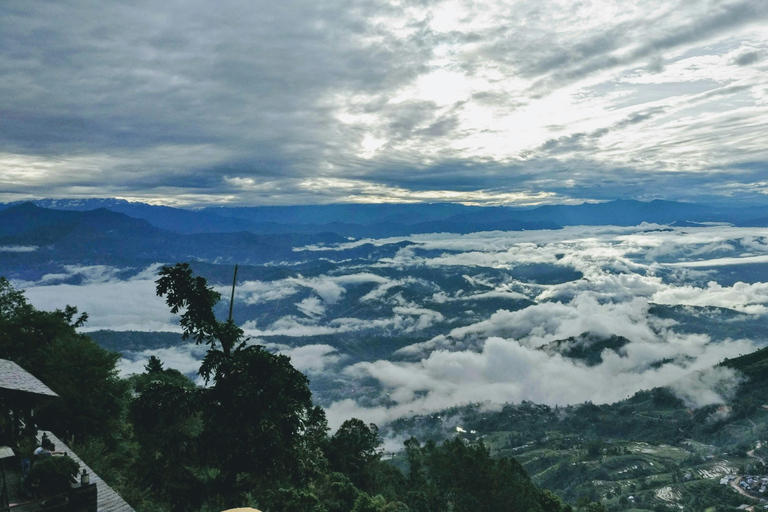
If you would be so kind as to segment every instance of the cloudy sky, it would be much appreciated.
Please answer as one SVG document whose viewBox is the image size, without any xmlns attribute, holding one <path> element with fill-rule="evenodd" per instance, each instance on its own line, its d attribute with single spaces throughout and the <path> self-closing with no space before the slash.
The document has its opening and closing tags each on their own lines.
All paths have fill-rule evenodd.
<svg viewBox="0 0 768 512">
<path fill-rule="evenodd" d="M 308 0 L 115 2 L 6 0 L 0 6 L 0 202 L 36 197 L 114 197 L 175 205 L 435 201 L 521 205 L 616 198 L 763 201 L 768 191 L 768 4 L 761 0 Z"/>
</svg>

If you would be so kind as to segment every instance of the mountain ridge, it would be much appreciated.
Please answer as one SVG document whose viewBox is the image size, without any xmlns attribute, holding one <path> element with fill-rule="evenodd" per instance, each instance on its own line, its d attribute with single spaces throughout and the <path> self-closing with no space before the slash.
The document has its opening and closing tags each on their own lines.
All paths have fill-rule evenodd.
<svg viewBox="0 0 768 512">
<path fill-rule="evenodd" d="M 148 221 L 156 227 L 181 233 L 249 232 L 261 234 L 334 232 L 340 235 L 358 238 L 397 236 L 437 232 L 463 233 L 496 230 L 556 229 L 562 226 L 581 225 L 637 225 L 643 222 L 669 224 L 724 222 L 741 226 L 765 226 L 768 218 L 768 206 L 722 207 L 703 204 L 658 200 L 651 201 L 621 200 L 573 205 L 544 205 L 535 207 L 475 206 L 450 203 L 348 204 L 281 206 L 231 207 L 223 206 L 189 209 L 153 205 L 116 199 L 104 198 L 81 200 L 46 199 L 32 201 L 36 205 L 52 209 L 82 211 L 104 208 Z M 0 205 L 0 211 L 21 204 L 17 202 Z"/>
</svg>

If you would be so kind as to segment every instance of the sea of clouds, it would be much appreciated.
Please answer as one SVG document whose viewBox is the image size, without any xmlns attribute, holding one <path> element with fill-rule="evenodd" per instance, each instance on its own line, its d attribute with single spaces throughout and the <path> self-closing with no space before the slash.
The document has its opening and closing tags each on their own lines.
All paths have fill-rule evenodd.
<svg viewBox="0 0 768 512">
<path fill-rule="evenodd" d="M 407 415 L 433 412 L 459 404 L 488 401 L 500 403 L 526 400 L 553 405 L 613 402 L 654 386 L 669 386 L 692 407 L 725 401 L 742 377 L 730 370 L 712 367 L 724 359 L 748 353 L 768 343 L 768 337 L 733 337 L 681 328 L 679 319 L 652 313 L 658 305 L 685 306 L 690 318 L 721 315 L 721 307 L 735 313 L 722 321 L 743 324 L 761 321 L 768 312 L 768 240 L 764 229 L 721 226 L 689 228 L 645 225 L 633 227 L 571 227 L 556 231 L 488 232 L 465 235 L 433 234 L 388 239 L 352 241 L 338 246 L 300 248 L 307 258 L 333 262 L 333 271 L 309 276 L 290 270 L 278 279 L 240 281 L 235 302 L 259 311 L 269 309 L 271 316 L 245 320 L 243 327 L 250 341 L 291 356 L 294 365 L 310 377 L 354 392 L 325 404 L 332 427 L 352 416 L 382 424 Z M 179 331 L 177 320 L 153 290 L 159 264 L 139 270 L 70 266 L 37 282 L 15 282 L 38 309 L 55 309 L 71 303 L 90 315 L 87 329 Z M 586 333 L 601 337 L 622 336 L 630 342 L 617 351 L 605 351 L 599 364 L 590 366 L 540 347 Z M 193 374 L 205 350 L 190 343 L 160 349 L 126 353 L 120 368 L 124 374 L 140 372 L 150 355 L 158 355 L 168 366 Z M 343 346 L 328 342 L 327 336 L 367 336 L 372 333 L 410 341 L 382 358 L 352 357 Z M 344 250 L 363 244 L 385 245 L 407 241 L 394 256 L 374 261 L 343 261 Z M 571 271 L 575 277 L 552 283 L 515 277 L 515 269 L 530 264 Z M 448 286 L 434 275 L 460 274 L 462 286 Z M 223 283 L 215 287 L 226 297 L 230 288 Z M 505 299 L 511 306 L 498 307 Z"/>
</svg>

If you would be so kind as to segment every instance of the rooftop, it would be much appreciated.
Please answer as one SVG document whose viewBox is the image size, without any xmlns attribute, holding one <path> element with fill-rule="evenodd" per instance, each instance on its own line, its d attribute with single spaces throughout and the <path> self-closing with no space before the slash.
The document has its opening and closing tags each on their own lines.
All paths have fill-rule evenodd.
<svg viewBox="0 0 768 512">
<path fill-rule="evenodd" d="M 10 360 L 0 359 L 0 389 L 25 392 L 42 395 L 57 397 L 58 395 L 31 374 L 25 370 L 16 363 Z"/>
</svg>

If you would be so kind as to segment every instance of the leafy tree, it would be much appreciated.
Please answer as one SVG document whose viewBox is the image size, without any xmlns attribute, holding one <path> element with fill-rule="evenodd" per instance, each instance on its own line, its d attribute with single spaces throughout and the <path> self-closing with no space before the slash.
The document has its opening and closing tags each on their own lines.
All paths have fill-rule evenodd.
<svg viewBox="0 0 768 512">
<path fill-rule="evenodd" d="M 104 350 L 86 336 L 77 333 L 75 329 L 83 325 L 87 318 L 86 313 L 77 317 L 77 309 L 71 306 L 51 312 L 37 310 L 26 301 L 22 292 L 15 290 L 5 278 L 0 278 L 0 355 L 14 361 L 39 379 L 61 397 L 42 403 L 35 418 L 38 425 L 45 426 L 62 437 L 95 435 L 107 438 L 116 429 L 126 402 L 128 387 L 117 375 L 116 365 L 120 355 Z"/>
<path fill-rule="evenodd" d="M 530 480 L 526 472 L 518 462 L 510 458 L 494 459 L 483 444 L 466 445 L 461 439 L 454 439 L 439 446 L 428 441 L 421 449 L 415 440 L 410 440 L 405 444 L 411 472 L 408 488 L 405 493 L 406 503 L 413 511 L 431 512 L 435 511 L 476 512 L 559 511 L 564 509 L 559 499 L 549 492 L 538 489 Z"/>
<path fill-rule="evenodd" d="M 386 500 L 381 496 L 372 497 L 365 493 L 361 493 L 355 502 L 352 512 L 383 512 L 387 504 Z"/>
<path fill-rule="evenodd" d="M 195 276 L 187 263 L 161 268 L 156 290 L 158 295 L 164 296 L 173 313 L 180 313 L 183 337 L 210 346 L 198 371 L 205 380 L 214 384 L 202 391 L 200 405 L 203 430 L 199 440 L 201 461 L 204 466 L 217 468 L 219 493 L 233 503 L 245 492 L 255 487 L 273 486 L 280 482 L 300 483 L 306 481 L 319 464 L 307 461 L 307 456 L 315 456 L 319 453 L 309 443 L 324 435 L 327 428 L 324 415 L 312 405 L 308 379 L 291 365 L 288 356 L 271 354 L 261 345 L 248 346 L 242 338 L 244 333 L 230 318 L 225 323 L 216 319 L 213 310 L 221 295 L 211 289 L 204 278 Z"/>
<path fill-rule="evenodd" d="M 183 331 L 182 339 L 194 339 L 197 344 L 206 344 L 210 346 L 201 366 L 200 373 L 207 382 L 214 375 L 219 364 L 230 355 L 237 343 L 242 344 L 243 331 L 230 319 L 223 323 L 216 319 L 213 309 L 217 302 L 221 299 L 221 295 L 208 286 L 205 277 L 194 276 L 188 263 L 180 263 L 173 266 L 165 266 L 161 268 L 156 285 L 157 296 L 164 296 L 174 315 L 184 310 L 180 317 L 180 325 Z"/>
<path fill-rule="evenodd" d="M 130 406 L 130 417 L 139 446 L 138 460 L 133 469 L 136 479 L 146 487 L 151 488 L 156 496 L 165 502 L 171 503 L 176 510 L 191 510 L 200 508 L 207 494 L 211 491 L 205 469 L 199 466 L 198 439 L 202 432 L 202 423 L 199 413 L 200 389 L 162 380 L 152 380 L 140 387 L 141 393 L 135 397 Z M 154 375 L 145 373 L 142 377 Z"/>
<path fill-rule="evenodd" d="M 367 425 L 356 417 L 345 421 L 331 438 L 328 447 L 328 458 L 333 470 L 346 474 L 359 489 L 370 490 L 371 479 L 370 472 L 370 466 L 381 459 L 381 455 L 378 451 L 381 441 L 378 431 L 378 427 L 374 424 Z"/>
<path fill-rule="evenodd" d="M 359 494 L 358 490 L 352 483 L 346 475 L 337 472 L 333 472 L 323 476 L 318 486 L 318 494 L 327 512 L 346 512 L 352 510 Z"/>
<path fill-rule="evenodd" d="M 147 374 L 161 374 L 164 370 L 163 365 L 160 359 L 153 354 L 149 359 L 147 365 L 145 365 L 145 369 Z"/>
<path fill-rule="evenodd" d="M 292 366 L 287 356 L 270 354 L 261 346 L 240 347 L 218 363 L 214 385 L 205 392 L 203 410 L 205 455 L 207 460 L 221 468 L 230 479 L 238 473 L 251 472 L 270 479 L 285 480 L 300 480 L 300 439 L 306 432 L 313 409 L 307 378 Z"/>
<path fill-rule="evenodd" d="M 25 314 L 28 314 L 33 311 L 33 307 L 27 303 L 22 291 L 15 290 L 10 283 L 5 277 L 0 277 L 0 318 L 6 319 Z"/>
</svg>

